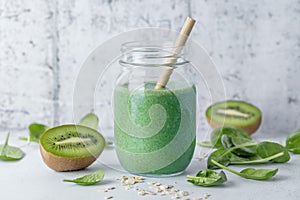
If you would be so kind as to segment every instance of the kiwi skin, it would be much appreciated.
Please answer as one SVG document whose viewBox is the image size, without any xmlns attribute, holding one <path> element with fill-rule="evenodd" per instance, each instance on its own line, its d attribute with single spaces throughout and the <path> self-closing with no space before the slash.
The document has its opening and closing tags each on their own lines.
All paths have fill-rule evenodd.
<svg viewBox="0 0 300 200">
<path fill-rule="evenodd" d="M 67 171 L 74 171 L 83 169 L 89 166 L 99 157 L 103 150 L 103 149 L 98 153 L 97 154 L 81 157 L 73 157 L 71 158 L 59 156 L 45 150 L 41 144 L 41 141 L 40 144 L 40 152 L 43 160 L 46 165 L 50 168 L 56 171 L 62 172 Z M 62 125 L 65 126 L 81 126 L 79 125 Z M 47 134 L 47 131 L 44 133 L 42 134 Z M 85 127 L 89 129 L 91 128 Z"/>
<path fill-rule="evenodd" d="M 251 135 L 256 132 L 259 127 L 260 127 L 262 119 L 262 118 L 261 114 L 258 119 L 252 125 L 246 126 L 236 126 L 238 125 L 232 126 L 238 128 L 239 128 L 243 130 L 249 135 Z M 212 128 L 216 128 L 224 126 L 225 124 L 220 123 L 212 121 L 206 114 L 206 118 L 209 124 Z M 249 103 L 242 101 L 228 100 L 226 101 L 236 102 L 240 102 L 248 104 L 250 104 Z M 258 109 L 257 107 L 251 104 L 249 105 L 251 105 L 257 108 Z M 229 125 L 227 126 L 231 126 L 233 125 Z"/>
<path fill-rule="evenodd" d="M 260 127 L 261 121 L 261 115 L 258 120 L 255 123 L 250 126 L 235 126 L 233 127 L 239 128 L 243 130 L 249 135 L 251 135 L 256 132 L 256 130 Z M 206 118 L 209 124 L 212 128 L 217 128 L 223 126 L 224 126 L 224 124 L 220 124 L 216 122 L 214 122 L 207 117 Z"/>
<path fill-rule="evenodd" d="M 89 166 L 99 157 L 101 153 L 94 155 L 84 157 L 76 158 L 68 158 L 57 156 L 48 152 L 44 150 L 44 149 L 41 144 L 40 146 L 40 150 L 43 160 L 48 167 L 56 171 L 61 171 L 59 172 L 66 171 L 71 171 L 80 170 L 85 168 Z"/>
</svg>

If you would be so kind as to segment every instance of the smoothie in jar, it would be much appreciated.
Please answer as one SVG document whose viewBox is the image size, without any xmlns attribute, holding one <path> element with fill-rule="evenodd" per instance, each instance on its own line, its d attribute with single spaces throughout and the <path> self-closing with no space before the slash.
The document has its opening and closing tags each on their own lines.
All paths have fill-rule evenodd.
<svg viewBox="0 0 300 200">
<path fill-rule="evenodd" d="M 194 85 L 178 82 L 170 82 L 167 88 L 158 90 L 154 89 L 155 83 L 143 83 L 140 87 L 130 89 L 128 84 L 119 85 L 115 88 L 114 97 L 114 134 L 117 154 L 120 162 L 124 169 L 135 174 L 154 175 L 172 175 L 179 174 L 184 171 L 191 161 L 195 147 L 196 137 L 196 93 Z"/>
</svg>

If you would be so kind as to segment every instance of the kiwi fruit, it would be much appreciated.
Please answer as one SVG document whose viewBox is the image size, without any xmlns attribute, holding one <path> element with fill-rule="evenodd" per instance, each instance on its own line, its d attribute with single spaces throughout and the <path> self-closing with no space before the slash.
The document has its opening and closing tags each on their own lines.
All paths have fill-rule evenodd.
<svg viewBox="0 0 300 200">
<path fill-rule="evenodd" d="M 254 133 L 259 127 L 261 123 L 262 115 L 260 109 L 253 105 L 243 101 L 227 100 L 228 101 L 219 102 L 212 105 L 206 110 L 206 118 L 211 127 L 215 128 L 223 126 L 230 126 L 242 129 L 250 135 Z"/>
<path fill-rule="evenodd" d="M 40 138 L 40 151 L 43 159 L 46 165 L 50 168 L 56 171 L 71 171 L 83 169 L 90 165 L 99 157 L 103 150 L 105 146 L 105 140 L 101 134 L 96 130 L 85 126 L 79 125 L 75 125 L 71 124 L 69 125 L 64 125 L 56 127 L 49 129 L 42 134 Z"/>
</svg>

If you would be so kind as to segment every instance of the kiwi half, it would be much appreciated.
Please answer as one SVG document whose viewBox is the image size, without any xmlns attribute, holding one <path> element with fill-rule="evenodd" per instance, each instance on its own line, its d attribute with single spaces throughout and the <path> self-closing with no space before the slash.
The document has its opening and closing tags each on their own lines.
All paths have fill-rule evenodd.
<svg viewBox="0 0 300 200">
<path fill-rule="evenodd" d="M 223 126 L 230 126 L 239 128 L 244 130 L 250 135 L 256 131 L 259 127 L 261 123 L 262 115 L 261 111 L 255 106 L 246 102 L 240 101 L 229 100 L 227 101 L 219 102 L 210 106 L 206 111 L 206 118 L 209 123 L 211 127 L 215 128 Z"/>
<path fill-rule="evenodd" d="M 47 166 L 54 170 L 59 171 L 68 171 L 79 170 L 87 167 L 95 161 L 99 156 L 103 150 L 105 146 L 105 140 L 99 132 L 94 129 L 85 126 L 77 125 L 63 125 L 49 129 L 41 135 L 40 140 L 40 151 L 43 159 Z"/>
</svg>

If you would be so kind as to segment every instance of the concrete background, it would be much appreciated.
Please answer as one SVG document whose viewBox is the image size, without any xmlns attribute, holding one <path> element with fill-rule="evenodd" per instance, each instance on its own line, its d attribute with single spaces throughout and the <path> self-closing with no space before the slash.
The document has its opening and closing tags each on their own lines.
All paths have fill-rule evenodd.
<svg viewBox="0 0 300 200">
<path fill-rule="evenodd" d="M 50 1 L 42 0 L 0 0 L 0 130 L 14 129 L 23 130 L 32 122 L 39 122 L 51 125 L 69 122 L 73 122 L 72 107 L 72 94 L 76 78 L 83 62 L 91 50 L 114 35 L 140 27 L 160 27 L 179 30 L 187 15 L 197 19 L 197 24 L 193 31 L 191 38 L 199 43 L 205 48 L 216 64 L 223 78 L 228 99 L 238 99 L 248 101 L 260 107 L 263 112 L 263 123 L 260 131 L 264 133 L 266 137 L 287 134 L 291 131 L 300 128 L 300 29 L 300 0 L 166 0 L 162 1 L 106 0 L 54 0 Z"/>
</svg>

